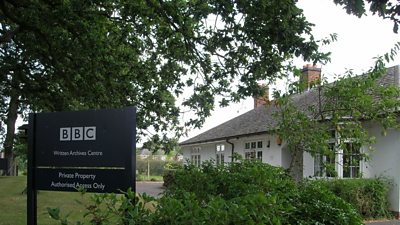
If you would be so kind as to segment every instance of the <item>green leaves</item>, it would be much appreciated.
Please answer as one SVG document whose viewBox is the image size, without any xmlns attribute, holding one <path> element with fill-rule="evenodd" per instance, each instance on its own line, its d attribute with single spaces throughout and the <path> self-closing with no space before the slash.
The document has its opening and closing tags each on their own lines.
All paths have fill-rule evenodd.
<svg viewBox="0 0 400 225">
<path fill-rule="evenodd" d="M 348 14 L 353 14 L 359 17 L 365 15 L 367 10 L 366 5 L 369 5 L 369 9 L 373 14 L 377 14 L 381 17 L 385 19 L 389 19 L 393 21 L 394 25 L 393 26 L 393 32 L 396 33 L 398 32 L 400 11 L 400 4 L 396 4 L 392 1 L 384 0 L 383 1 L 379 0 L 365 0 L 367 1 L 361 0 L 334 0 L 335 4 L 342 5 Z"/>
<path fill-rule="evenodd" d="M 295 165 L 295 157 L 304 152 L 309 152 L 312 156 L 323 155 L 334 159 L 336 154 L 346 150 L 348 144 L 353 143 L 358 146 L 370 147 L 377 139 L 369 134 L 368 124 L 383 130 L 385 134 L 387 129 L 399 128 L 397 112 L 400 106 L 400 89 L 396 81 L 397 67 L 386 69 L 382 58 L 378 58 L 374 66 L 365 74 L 356 77 L 351 70 L 332 83 L 316 87 L 304 93 L 296 93 L 297 90 L 302 90 L 302 83 L 291 84 L 291 92 L 287 95 L 282 95 L 278 92 L 274 94 L 278 106 L 274 116 L 278 122 L 275 133 L 285 141 L 292 155 L 291 170 Z M 361 160 L 367 160 L 368 152 L 361 152 Z M 390 54 L 397 54 L 397 44 L 394 49 Z M 334 144 L 333 148 L 329 148 L 329 143 Z M 328 164 L 324 165 L 328 169 L 332 165 Z M 333 152 L 333 157 L 328 155 Z"/>
<path fill-rule="evenodd" d="M 2 25 L 0 31 L 4 38 L 0 38 L 0 68 L 4 74 L 0 79 L 2 85 L 1 92 L 5 97 L 2 102 L 6 112 L 8 98 L 11 90 L 17 91 L 20 100 L 19 107 L 29 111 L 57 111 L 93 108 L 106 108 L 133 105 L 138 106 L 138 135 L 146 140 L 150 133 L 157 134 L 165 140 L 182 134 L 183 126 L 201 127 L 216 105 L 214 96 L 221 95 L 226 97 L 219 103 L 225 107 L 232 101 L 238 101 L 257 92 L 254 88 L 259 80 L 274 80 L 286 67 L 282 64 L 296 55 L 312 61 L 322 60 L 326 57 L 318 53 L 318 46 L 310 33 L 312 25 L 307 22 L 301 11 L 292 0 L 216 1 L 112 1 L 108 0 L 92 1 L 37 1 L 33 3 L 17 2 L 7 0 L 1 2 L 0 12 Z M 183 125 L 179 121 L 180 113 L 187 109 L 195 112 Z M 177 102 L 177 95 L 185 95 L 184 102 Z M 10 76 L 14 78 L 17 85 L 10 85 Z M 169 131 L 173 131 L 174 135 L 165 135 Z"/>
</svg>

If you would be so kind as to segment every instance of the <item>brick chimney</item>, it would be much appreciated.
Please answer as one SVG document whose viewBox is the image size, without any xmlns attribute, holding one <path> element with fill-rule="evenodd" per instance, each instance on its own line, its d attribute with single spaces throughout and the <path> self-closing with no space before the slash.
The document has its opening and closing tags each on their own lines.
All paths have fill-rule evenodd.
<svg viewBox="0 0 400 225">
<path fill-rule="evenodd" d="M 305 90 L 308 90 L 314 86 L 315 86 L 320 83 L 321 75 L 321 68 L 317 68 L 316 65 L 315 65 L 308 64 L 304 65 L 302 70 L 302 74 L 300 78 L 300 82 L 305 85 Z"/>
<path fill-rule="evenodd" d="M 254 108 L 256 108 L 260 106 L 264 105 L 269 102 L 269 89 L 267 85 L 265 84 L 258 85 L 262 88 L 263 94 L 261 96 L 257 96 L 253 97 L 254 101 Z"/>
</svg>

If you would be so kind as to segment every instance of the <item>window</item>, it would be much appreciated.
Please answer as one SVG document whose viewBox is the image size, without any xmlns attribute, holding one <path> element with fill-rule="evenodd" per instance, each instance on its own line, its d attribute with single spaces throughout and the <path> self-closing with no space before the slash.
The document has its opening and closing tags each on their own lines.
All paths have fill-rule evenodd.
<svg viewBox="0 0 400 225">
<path fill-rule="evenodd" d="M 359 177 L 361 173 L 361 169 L 360 165 L 361 161 L 360 145 L 352 142 L 352 139 L 347 139 L 341 140 L 343 144 L 338 145 L 338 141 L 340 137 L 335 130 L 331 130 L 331 139 L 329 142 L 329 146 L 330 152 L 321 154 L 316 154 L 314 158 L 314 176 L 323 177 L 332 177 L 336 176 L 344 178 L 354 178 Z"/>
<path fill-rule="evenodd" d="M 353 143 L 346 143 L 343 152 L 343 177 L 348 178 L 352 178 L 359 177 L 360 175 L 360 148 L 359 144 Z"/>
<path fill-rule="evenodd" d="M 257 160 L 261 161 L 262 163 L 262 154 L 263 152 L 262 151 L 258 151 L 257 154 Z"/>
<path fill-rule="evenodd" d="M 217 144 L 216 147 L 216 164 L 219 165 L 223 165 L 225 160 L 224 157 L 225 145 L 223 144 Z"/>
<path fill-rule="evenodd" d="M 256 155 L 255 152 L 256 151 L 249 151 L 245 152 L 245 159 L 248 160 L 254 160 Z"/>
<path fill-rule="evenodd" d="M 248 160 L 254 160 L 256 159 L 262 161 L 262 152 L 263 151 L 259 150 L 263 148 L 263 141 L 252 141 L 250 142 L 246 142 L 245 145 L 245 159 Z"/>
<path fill-rule="evenodd" d="M 245 149 L 250 149 L 263 148 L 263 142 L 261 141 L 254 141 L 250 142 L 246 142 L 245 145 Z"/>
<path fill-rule="evenodd" d="M 194 165 L 199 167 L 201 164 L 201 157 L 200 153 L 201 147 L 193 147 L 191 151 L 191 163 Z"/>
<path fill-rule="evenodd" d="M 336 164 L 335 161 L 335 144 L 330 142 L 329 146 L 330 152 L 326 154 L 317 153 L 314 158 L 314 176 L 321 177 L 335 177 L 336 174 L 335 169 Z"/>
</svg>

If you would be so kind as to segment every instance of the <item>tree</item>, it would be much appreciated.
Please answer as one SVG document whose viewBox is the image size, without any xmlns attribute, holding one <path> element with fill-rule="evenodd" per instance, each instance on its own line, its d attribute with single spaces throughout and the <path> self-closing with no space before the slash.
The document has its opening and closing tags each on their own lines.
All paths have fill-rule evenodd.
<svg viewBox="0 0 400 225">
<path fill-rule="evenodd" d="M 344 7 L 344 8 L 348 14 L 353 14 L 359 17 L 365 15 L 367 10 L 366 3 L 369 4 L 369 11 L 373 13 L 373 14 L 377 14 L 384 19 L 388 19 L 392 20 L 394 24 L 393 28 L 393 32 L 397 34 L 400 21 L 400 1 L 397 1 L 397 4 L 393 2 L 395 1 L 385 0 L 334 0 L 335 3 Z"/>
<path fill-rule="evenodd" d="M 271 80 L 283 74 L 284 62 L 295 56 L 316 62 L 327 58 L 328 54 L 318 53 L 318 43 L 311 34 L 312 24 L 308 23 L 294 0 L 215 1 L 211 0 L 203 1 L 121 0 L 71 1 L 51 0 L 5 0 L 0 2 L 0 79 L 1 87 L 0 116 L 6 127 L 4 149 L 6 157 L 12 162 L 15 125 L 18 115 L 23 116 L 28 112 L 56 111 L 136 105 L 138 109 L 137 124 L 139 137 L 155 142 L 166 142 L 169 137 L 165 131 L 172 130 L 181 135 L 185 126 L 200 127 L 213 108 L 216 94 L 225 96 L 219 104 L 223 105 L 260 93 L 257 80 Z M 195 115 L 183 125 L 179 123 L 180 104 L 195 111 Z M 187 97 L 181 104 L 175 99 L 184 93 Z M 187 95 L 185 90 L 190 90 L 191 94 Z M 14 173 L 10 167 L 9 175 Z"/>
<path fill-rule="evenodd" d="M 399 129 L 398 110 L 400 106 L 400 87 L 395 84 L 388 84 L 382 83 L 381 79 L 386 73 L 384 58 L 393 58 L 390 54 L 385 57 L 378 58 L 375 66 L 370 69 L 366 74 L 355 76 L 352 71 L 348 71 L 345 75 L 332 83 L 317 86 L 308 92 L 307 102 L 297 102 L 293 96 L 305 85 L 299 82 L 291 85 L 291 89 L 288 93 L 282 94 L 275 91 L 276 104 L 277 109 L 274 116 L 278 122 L 275 133 L 284 140 L 291 155 L 290 172 L 297 180 L 302 179 L 302 161 L 304 152 L 310 153 L 314 158 L 324 156 L 323 171 L 331 176 L 335 176 L 335 155 L 340 154 L 347 154 L 353 147 L 370 146 L 374 143 L 376 137 L 370 135 L 365 125 L 366 121 L 379 124 L 382 128 L 382 134 L 386 134 L 388 129 Z M 358 160 L 368 160 L 368 152 L 360 152 Z M 392 52 L 396 53 L 400 47 L 398 43 Z"/>
</svg>

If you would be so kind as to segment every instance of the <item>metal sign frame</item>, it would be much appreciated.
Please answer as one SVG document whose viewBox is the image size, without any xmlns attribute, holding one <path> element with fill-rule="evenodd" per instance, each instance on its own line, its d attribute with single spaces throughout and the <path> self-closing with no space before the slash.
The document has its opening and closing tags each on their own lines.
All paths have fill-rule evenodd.
<svg viewBox="0 0 400 225">
<path fill-rule="evenodd" d="M 0 170 L 2 170 L 6 171 L 8 168 L 8 160 L 4 158 L 0 158 Z"/>
</svg>

